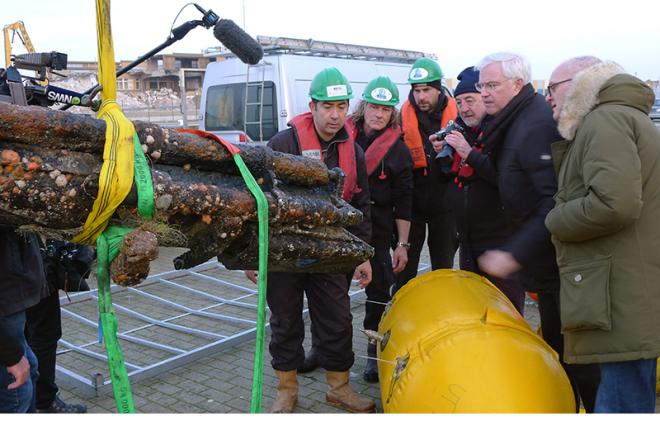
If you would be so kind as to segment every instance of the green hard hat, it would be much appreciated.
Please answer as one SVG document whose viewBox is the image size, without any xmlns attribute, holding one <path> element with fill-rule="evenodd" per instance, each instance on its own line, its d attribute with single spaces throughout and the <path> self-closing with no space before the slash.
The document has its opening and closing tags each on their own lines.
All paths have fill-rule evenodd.
<svg viewBox="0 0 660 440">
<path fill-rule="evenodd" d="M 396 106 L 399 102 L 399 94 L 398 89 L 388 76 L 379 76 L 368 83 L 362 95 L 363 100 L 370 103 L 387 106 Z"/>
<path fill-rule="evenodd" d="M 353 97 L 352 88 L 346 77 L 336 68 L 332 67 L 323 70 L 314 77 L 310 86 L 309 95 L 312 99 L 319 101 L 329 101 L 348 100 Z"/>
<path fill-rule="evenodd" d="M 442 71 L 437 62 L 429 58 L 418 58 L 413 65 L 409 73 L 408 79 L 408 83 L 411 84 L 427 83 L 435 81 L 441 80 L 443 76 Z"/>
</svg>

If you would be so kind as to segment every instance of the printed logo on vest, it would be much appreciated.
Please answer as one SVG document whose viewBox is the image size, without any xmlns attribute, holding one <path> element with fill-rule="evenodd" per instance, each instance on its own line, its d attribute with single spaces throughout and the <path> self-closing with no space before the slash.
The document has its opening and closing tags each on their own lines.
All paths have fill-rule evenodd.
<svg viewBox="0 0 660 440">
<path fill-rule="evenodd" d="M 421 80 L 426 78 L 429 76 L 429 72 L 426 69 L 422 68 L 415 68 L 410 72 L 409 79 L 412 80 Z"/>
<path fill-rule="evenodd" d="M 333 85 L 331 86 L 327 86 L 326 89 L 326 93 L 328 98 L 343 96 L 349 95 L 348 94 L 346 85 Z"/>
<path fill-rule="evenodd" d="M 303 150 L 302 152 L 302 156 L 314 159 L 321 160 L 321 151 L 316 149 L 312 149 L 308 150 Z"/>
<path fill-rule="evenodd" d="M 372 98 L 378 101 L 387 102 L 389 102 L 392 98 L 392 94 L 388 89 L 380 87 L 381 88 L 376 88 L 372 90 L 371 95 Z"/>
</svg>

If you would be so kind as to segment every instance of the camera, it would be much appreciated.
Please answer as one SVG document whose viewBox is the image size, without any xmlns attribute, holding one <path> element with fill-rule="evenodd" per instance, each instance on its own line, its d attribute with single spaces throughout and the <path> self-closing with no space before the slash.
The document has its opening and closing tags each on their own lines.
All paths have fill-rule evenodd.
<svg viewBox="0 0 660 440">
<path fill-rule="evenodd" d="M 465 133 L 463 127 L 457 124 L 451 119 L 444 128 L 437 132 L 435 134 L 438 140 L 443 142 L 442 149 L 436 154 L 436 161 L 438 161 L 442 172 L 447 174 L 450 170 L 454 160 L 453 156 L 454 152 L 453 148 L 445 141 L 446 136 L 453 131 L 457 131 L 463 134 Z"/>
<path fill-rule="evenodd" d="M 67 67 L 67 54 L 57 52 L 53 51 L 54 52 L 31 53 L 13 56 L 13 63 L 16 68 L 31 70 L 38 72 L 42 81 L 46 78 L 46 73 L 47 69 L 58 70 L 65 70 Z"/>
<path fill-rule="evenodd" d="M 90 246 L 80 245 L 64 241 L 49 239 L 41 249 L 42 257 L 47 279 L 52 288 L 64 290 L 66 292 L 76 292 L 90 290 L 86 281 L 91 271 L 91 266 L 96 257 L 94 249 Z"/>
<path fill-rule="evenodd" d="M 12 56 L 12 65 L 0 70 L 0 101 L 21 105 L 34 105 L 48 107 L 54 104 L 64 104 L 86 106 L 96 110 L 98 106 L 98 101 L 93 101 L 95 94 L 83 94 L 66 89 L 50 85 L 47 80 L 47 73 L 52 73 L 61 76 L 56 70 L 66 70 L 68 54 L 54 52 L 32 53 Z M 22 75 L 18 69 L 35 71 L 37 77 L 31 77 Z"/>
</svg>

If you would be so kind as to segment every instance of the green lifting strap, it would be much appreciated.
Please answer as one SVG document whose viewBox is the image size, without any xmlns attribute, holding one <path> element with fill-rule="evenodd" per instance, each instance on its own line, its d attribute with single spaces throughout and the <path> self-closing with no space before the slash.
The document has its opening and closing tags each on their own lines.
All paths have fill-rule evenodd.
<svg viewBox="0 0 660 440">
<path fill-rule="evenodd" d="M 131 232 L 133 228 L 110 226 L 97 238 L 97 267 L 100 335 L 105 341 L 105 345 L 108 362 L 108 366 L 118 413 L 134 413 L 135 411 L 130 383 L 117 336 L 117 318 L 113 311 L 110 286 L 109 265 L 117 255 L 123 238 L 127 233 Z M 150 171 L 140 144 L 138 136 L 134 133 L 134 177 L 138 194 L 138 212 L 141 217 L 149 219 L 153 218 L 154 212 L 154 204 L 153 185 Z"/>
<path fill-rule="evenodd" d="M 258 295 L 257 323 L 255 349 L 251 402 L 250 413 L 261 413 L 263 378 L 264 347 L 265 333 L 265 311 L 267 276 L 268 254 L 268 204 L 265 196 L 239 154 L 234 154 L 233 157 L 246 184 L 256 200 L 257 204 L 259 239 Z"/>
<path fill-rule="evenodd" d="M 251 402 L 250 413 L 261 413 L 263 377 L 263 370 L 265 327 L 265 311 L 268 257 L 268 205 L 266 197 L 240 156 L 240 150 L 230 143 L 210 133 L 192 129 L 179 129 L 177 131 L 193 133 L 199 136 L 214 140 L 224 146 L 232 156 L 249 190 L 255 198 L 257 205 L 259 240 L 258 292 L 257 324 Z"/>
</svg>

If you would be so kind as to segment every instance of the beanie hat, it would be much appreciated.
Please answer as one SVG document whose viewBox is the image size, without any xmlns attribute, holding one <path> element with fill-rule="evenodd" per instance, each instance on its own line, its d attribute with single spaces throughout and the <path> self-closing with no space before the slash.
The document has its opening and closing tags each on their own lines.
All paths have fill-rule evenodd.
<svg viewBox="0 0 660 440">
<path fill-rule="evenodd" d="M 460 81 L 454 91 L 454 95 L 455 97 L 465 93 L 479 93 L 475 86 L 479 79 L 479 71 L 475 70 L 473 66 L 472 66 L 465 69 L 458 75 L 457 79 Z"/>
<path fill-rule="evenodd" d="M 417 85 L 426 85 L 434 88 L 442 92 L 443 92 L 441 80 L 437 80 L 426 83 L 421 83 L 411 84 L 412 89 Z"/>
</svg>

